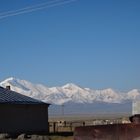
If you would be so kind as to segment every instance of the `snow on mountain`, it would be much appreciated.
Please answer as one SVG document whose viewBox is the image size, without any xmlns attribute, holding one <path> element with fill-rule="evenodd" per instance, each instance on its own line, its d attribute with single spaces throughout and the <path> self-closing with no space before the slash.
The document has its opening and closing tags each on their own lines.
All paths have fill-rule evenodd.
<svg viewBox="0 0 140 140">
<path fill-rule="evenodd" d="M 134 89 L 130 91 L 127 93 L 127 98 L 131 100 L 132 99 L 133 100 L 140 97 L 140 91 L 138 89 Z"/>
<path fill-rule="evenodd" d="M 139 96 L 140 96 L 140 91 L 136 89 L 133 90 L 127 93 L 123 93 L 123 94 L 117 92 L 110 88 L 109 89 L 99 90 L 94 90 L 87 88 L 83 88 L 79 86 L 72 83 L 69 83 L 61 87 L 49 87 L 39 84 L 33 84 L 30 82 L 23 80 L 17 79 L 12 77 L 5 80 L 0 83 L 0 86 L 5 87 L 9 85 L 11 88 L 11 90 L 18 92 L 24 95 L 29 96 L 33 98 L 41 100 L 45 102 L 53 104 L 60 105 L 67 103 L 73 102 L 74 103 L 93 103 L 97 102 L 110 103 L 120 103 L 126 100 L 133 100 Z"/>
<path fill-rule="evenodd" d="M 102 101 L 110 103 L 120 103 L 121 102 L 123 98 L 121 94 L 117 93 L 113 90 L 111 88 L 107 88 L 109 89 L 105 89 L 97 92 L 101 92 L 98 94 L 101 96 L 98 96 L 100 101 Z"/>
</svg>

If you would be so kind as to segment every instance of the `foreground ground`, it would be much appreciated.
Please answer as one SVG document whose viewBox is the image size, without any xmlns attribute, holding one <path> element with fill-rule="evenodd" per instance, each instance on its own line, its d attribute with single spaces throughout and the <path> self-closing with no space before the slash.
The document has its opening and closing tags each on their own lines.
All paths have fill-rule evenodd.
<svg viewBox="0 0 140 140">
<path fill-rule="evenodd" d="M 0 140 L 73 140 L 73 136 L 42 136 L 34 135 L 27 137 L 29 138 L 24 138 L 24 135 L 17 136 L 19 137 L 17 138 L 5 138 L 6 135 L 0 135 Z"/>
</svg>

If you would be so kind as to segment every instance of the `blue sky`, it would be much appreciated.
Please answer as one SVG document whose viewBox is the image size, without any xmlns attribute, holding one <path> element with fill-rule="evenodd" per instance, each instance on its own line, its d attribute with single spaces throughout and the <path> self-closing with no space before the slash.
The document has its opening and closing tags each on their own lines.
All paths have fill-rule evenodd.
<svg viewBox="0 0 140 140">
<path fill-rule="evenodd" d="M 78 0 L 68 4 L 62 5 L 33 12 L 5 18 L 0 20 L 0 59 L 1 63 L 0 68 L 0 80 L 4 80 L 5 78 L 13 76 L 22 79 L 28 80 L 34 83 L 41 83 L 50 86 L 60 86 L 70 82 L 80 85 L 84 87 L 89 87 L 95 89 L 112 88 L 120 90 L 127 90 L 135 88 L 140 89 L 140 13 L 140 0 Z M 49 1 L 51 0 L 27 0 L 29 1 L 21 0 L 0 0 L 0 13 L 1 13 L 11 10 L 16 10 L 25 7 L 30 6 Z"/>
</svg>

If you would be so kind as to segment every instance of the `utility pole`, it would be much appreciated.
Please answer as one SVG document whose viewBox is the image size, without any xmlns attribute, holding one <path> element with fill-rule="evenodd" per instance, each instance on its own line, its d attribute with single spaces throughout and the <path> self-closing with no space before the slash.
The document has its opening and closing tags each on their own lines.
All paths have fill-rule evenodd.
<svg viewBox="0 0 140 140">
<path fill-rule="evenodd" d="M 64 104 L 61 105 L 62 109 L 61 107 L 62 115 L 63 117 L 64 115 Z"/>
</svg>

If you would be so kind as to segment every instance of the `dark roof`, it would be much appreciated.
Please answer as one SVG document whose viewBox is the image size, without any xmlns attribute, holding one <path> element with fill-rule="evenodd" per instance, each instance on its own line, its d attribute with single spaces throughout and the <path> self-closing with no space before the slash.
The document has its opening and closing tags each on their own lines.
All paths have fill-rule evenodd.
<svg viewBox="0 0 140 140">
<path fill-rule="evenodd" d="M 21 94 L 11 90 L 1 87 L 0 88 L 0 104 L 3 103 L 19 104 L 48 104 L 46 103 L 43 102 L 32 98 Z"/>
</svg>

